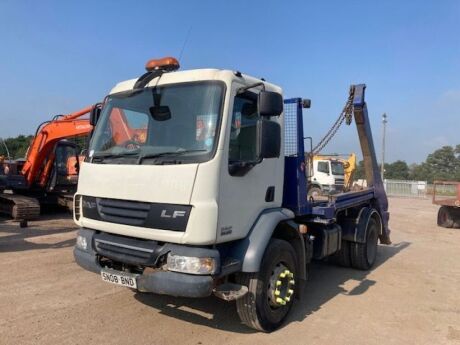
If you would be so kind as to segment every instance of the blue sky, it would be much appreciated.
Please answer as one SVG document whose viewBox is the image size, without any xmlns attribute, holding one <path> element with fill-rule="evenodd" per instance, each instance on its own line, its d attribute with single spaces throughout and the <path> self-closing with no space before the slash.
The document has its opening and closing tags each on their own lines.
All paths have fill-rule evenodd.
<svg viewBox="0 0 460 345">
<path fill-rule="evenodd" d="M 389 119 L 387 130 L 387 161 L 402 159 L 410 163 L 423 161 L 428 153 L 441 146 L 460 144 L 460 1 L 213 1 L 43 1 L 0 0 L 0 138 L 33 133 L 38 124 L 56 114 L 71 112 L 102 99 L 117 81 L 140 76 L 148 58 L 170 55 L 178 57 L 190 27 L 190 34 L 180 62 L 183 69 L 212 67 L 238 70 L 256 76 L 260 76 L 283 87 L 286 96 L 312 98 L 312 108 L 305 113 L 306 133 L 318 141 L 334 121 L 343 106 L 350 83 L 367 83 L 367 98 L 378 156 L 381 148 L 381 114 L 387 112 Z M 344 152 L 359 151 L 355 127 L 343 127 L 324 152 Z"/>
</svg>

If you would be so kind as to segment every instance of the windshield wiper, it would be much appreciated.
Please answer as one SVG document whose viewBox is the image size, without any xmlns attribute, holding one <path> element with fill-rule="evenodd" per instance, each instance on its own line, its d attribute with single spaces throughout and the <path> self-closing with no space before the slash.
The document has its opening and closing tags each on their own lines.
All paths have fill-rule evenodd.
<svg viewBox="0 0 460 345">
<path fill-rule="evenodd" d="M 100 159 L 100 161 L 102 161 L 106 158 L 113 158 L 128 157 L 136 155 L 140 154 L 139 153 L 139 151 L 135 151 L 133 152 L 112 153 L 102 153 L 94 154 L 91 158 L 91 162 L 95 161 L 93 160 L 96 159 Z"/>
<path fill-rule="evenodd" d="M 138 159 L 137 164 L 141 164 L 144 159 L 155 158 L 167 156 L 177 156 L 182 155 L 187 153 L 198 152 L 207 152 L 207 150 L 203 149 L 194 149 L 192 150 L 170 151 L 158 153 L 152 154 L 154 153 L 147 153 L 143 155 L 140 155 Z"/>
</svg>

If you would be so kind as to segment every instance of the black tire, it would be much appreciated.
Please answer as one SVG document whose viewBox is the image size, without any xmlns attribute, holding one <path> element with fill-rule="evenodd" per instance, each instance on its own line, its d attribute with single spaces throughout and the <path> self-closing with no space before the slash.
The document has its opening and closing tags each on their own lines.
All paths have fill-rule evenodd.
<svg viewBox="0 0 460 345">
<path fill-rule="evenodd" d="M 310 199 L 312 197 L 313 199 L 317 199 L 318 197 L 322 195 L 322 191 L 319 187 L 313 186 L 309 188 L 307 194 L 308 199 Z"/>
<path fill-rule="evenodd" d="M 246 295 L 236 300 L 237 310 L 239 316 L 242 322 L 248 326 L 254 329 L 265 332 L 270 332 L 276 329 L 283 323 L 291 308 L 293 303 L 294 285 L 298 283 L 296 266 L 296 253 L 292 246 L 286 241 L 277 239 L 272 239 L 266 249 L 264 255 L 259 272 L 255 273 L 240 273 L 237 278 L 238 283 L 247 286 L 249 290 Z M 282 273 L 285 266 L 294 276 L 289 278 L 290 282 L 294 281 L 294 284 L 287 287 L 285 292 L 290 291 L 288 298 L 284 305 L 274 305 L 273 296 L 273 278 L 281 267 Z M 278 276 L 276 280 L 282 280 Z"/>
<path fill-rule="evenodd" d="M 368 270 L 374 265 L 376 258 L 378 245 L 379 225 L 375 218 L 371 217 L 367 224 L 366 235 L 366 239 L 365 243 L 356 243 L 352 242 L 350 246 L 350 251 L 351 267 L 362 270 Z"/>
<path fill-rule="evenodd" d="M 350 246 L 350 242 L 348 241 L 342 241 L 341 248 L 340 250 L 333 255 L 332 260 L 334 264 L 344 267 L 351 267 Z"/>
<path fill-rule="evenodd" d="M 460 229 L 460 208 L 454 208 L 453 211 L 453 228 L 455 228 Z"/>
<path fill-rule="evenodd" d="M 445 206 L 441 206 L 438 212 L 437 221 L 438 226 L 444 227 L 447 228 L 452 228 L 454 225 L 454 217 L 453 212 L 450 208 Z"/>
</svg>

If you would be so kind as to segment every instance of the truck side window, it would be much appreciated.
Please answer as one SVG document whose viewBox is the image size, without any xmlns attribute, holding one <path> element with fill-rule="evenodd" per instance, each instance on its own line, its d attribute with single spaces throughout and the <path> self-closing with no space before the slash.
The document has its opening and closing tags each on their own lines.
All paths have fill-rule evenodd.
<svg viewBox="0 0 460 345">
<path fill-rule="evenodd" d="M 318 172 L 329 173 L 329 162 L 321 161 L 319 161 L 318 164 Z"/>
<path fill-rule="evenodd" d="M 251 92 L 246 92 L 235 97 L 233 108 L 231 128 L 229 150 L 229 162 L 248 161 L 253 161 L 257 160 L 256 143 L 256 127 L 259 116 L 257 110 L 257 95 Z"/>
</svg>

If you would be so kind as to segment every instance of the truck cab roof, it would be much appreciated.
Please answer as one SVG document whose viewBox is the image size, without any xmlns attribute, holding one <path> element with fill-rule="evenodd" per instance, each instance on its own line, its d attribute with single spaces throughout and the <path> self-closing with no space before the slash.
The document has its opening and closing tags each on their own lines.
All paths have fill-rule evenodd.
<svg viewBox="0 0 460 345">
<path fill-rule="evenodd" d="M 274 91 L 282 94 L 282 89 L 276 85 L 251 76 L 234 71 L 218 69 L 193 69 L 191 70 L 185 70 L 165 73 L 160 77 L 155 78 L 146 85 L 146 87 L 151 87 L 156 85 L 160 85 L 189 82 L 205 80 L 220 80 L 228 84 L 232 83 L 234 81 L 238 81 L 245 85 L 254 84 L 263 81 L 267 90 Z M 115 87 L 109 92 L 112 94 L 125 91 L 132 90 L 138 78 L 135 78 L 117 83 Z"/>
</svg>

